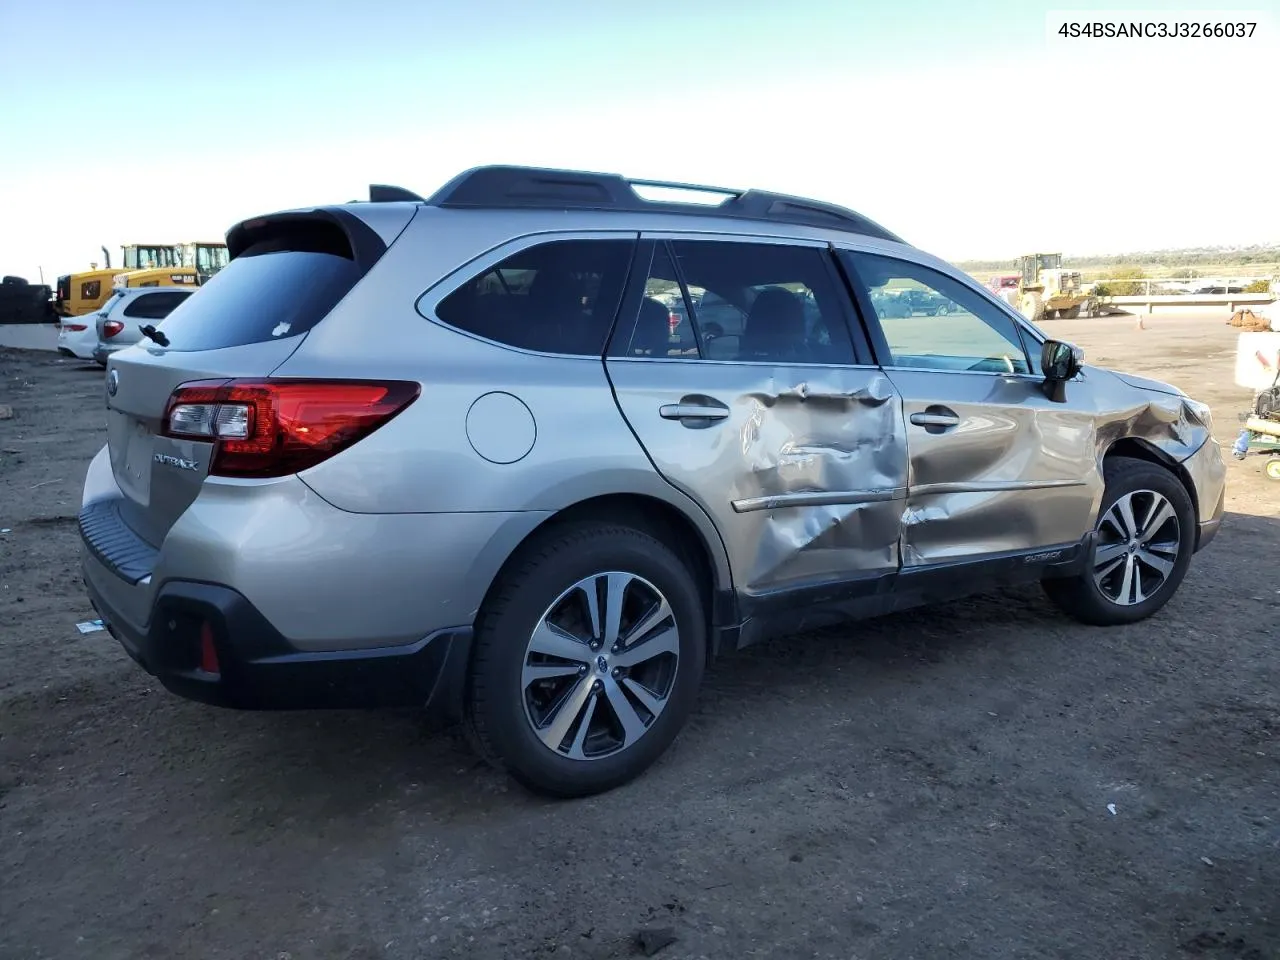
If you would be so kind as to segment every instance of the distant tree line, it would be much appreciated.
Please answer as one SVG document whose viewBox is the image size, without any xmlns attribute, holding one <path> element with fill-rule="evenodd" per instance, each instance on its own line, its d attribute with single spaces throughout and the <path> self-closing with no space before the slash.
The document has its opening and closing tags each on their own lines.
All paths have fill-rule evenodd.
<svg viewBox="0 0 1280 960">
<path fill-rule="evenodd" d="M 1233 265 L 1272 264 L 1280 261 L 1280 245 L 1255 245 L 1247 247 L 1208 247 L 1100 255 L 1082 255 L 1064 254 L 1063 265 L 1079 269 L 1086 266 L 1098 268 L 1119 267 L 1152 267 L 1170 269 L 1202 266 L 1206 267 L 1225 263 Z M 965 271 L 1012 271 L 1016 259 L 957 261 L 956 266 Z"/>
</svg>

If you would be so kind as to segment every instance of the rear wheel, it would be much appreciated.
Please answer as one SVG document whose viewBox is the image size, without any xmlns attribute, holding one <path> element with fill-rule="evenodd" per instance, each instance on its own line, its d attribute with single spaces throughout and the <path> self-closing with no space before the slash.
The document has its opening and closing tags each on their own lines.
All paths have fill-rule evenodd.
<svg viewBox="0 0 1280 960">
<path fill-rule="evenodd" d="M 1180 481 L 1166 469 L 1144 461 L 1116 456 L 1105 461 L 1106 486 L 1095 534 L 1095 545 L 1086 570 L 1075 577 L 1044 580 L 1045 592 L 1065 613 L 1082 622 L 1098 625 L 1115 625 L 1135 622 L 1151 616 L 1167 602 L 1183 579 L 1194 549 L 1195 517 L 1192 501 Z"/>
<path fill-rule="evenodd" d="M 1264 468 L 1264 472 L 1267 477 L 1272 480 L 1280 481 L 1280 457 L 1272 457 L 1266 461 Z"/>
<path fill-rule="evenodd" d="M 670 548 L 647 533 L 628 527 L 590 522 L 556 530 L 520 558 L 503 578 L 479 619 L 466 714 L 472 739 L 482 755 L 534 791 L 564 797 L 588 795 L 617 787 L 644 772 L 672 743 L 692 710 L 703 673 L 706 629 L 702 599 L 691 573 Z"/>
</svg>

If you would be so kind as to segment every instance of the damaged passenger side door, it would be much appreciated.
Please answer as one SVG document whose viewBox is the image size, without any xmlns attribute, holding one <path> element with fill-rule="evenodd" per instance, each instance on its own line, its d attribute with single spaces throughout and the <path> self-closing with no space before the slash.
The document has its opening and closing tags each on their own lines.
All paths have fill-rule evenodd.
<svg viewBox="0 0 1280 960">
<path fill-rule="evenodd" d="M 795 597 L 794 588 L 809 587 L 829 598 L 848 588 L 875 592 L 898 570 L 900 524 L 907 472 L 900 398 L 886 374 L 872 364 L 868 347 L 852 320 L 852 306 L 826 245 L 773 239 L 667 233 L 643 235 L 633 285 L 624 301 L 605 363 L 622 413 L 662 476 L 697 502 L 714 521 L 725 544 L 739 598 L 749 611 L 752 599 Z"/>
<path fill-rule="evenodd" d="M 1103 487 L 1096 454 L 1094 410 L 1087 390 L 1067 390 L 1065 403 L 1048 398 L 1042 377 L 1013 318 L 958 279 L 922 264 L 879 254 L 841 250 L 837 254 L 850 277 L 880 361 L 903 398 L 910 471 L 907 507 L 903 523 L 903 573 L 987 560 L 1050 564 L 1071 561 L 1092 526 Z M 902 315 L 880 306 L 918 294 L 946 305 L 935 315 Z"/>
</svg>

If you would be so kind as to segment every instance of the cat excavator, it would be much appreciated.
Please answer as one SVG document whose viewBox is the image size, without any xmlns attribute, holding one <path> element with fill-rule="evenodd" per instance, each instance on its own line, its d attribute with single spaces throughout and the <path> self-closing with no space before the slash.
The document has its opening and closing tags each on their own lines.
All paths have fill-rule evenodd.
<svg viewBox="0 0 1280 960">
<path fill-rule="evenodd" d="M 105 266 L 101 268 L 91 262 L 89 270 L 59 276 L 55 290 L 54 312 L 63 317 L 81 316 L 99 310 L 111 295 L 113 288 L 201 285 L 228 263 L 228 253 L 224 241 L 158 244 L 152 243 L 127 244 L 122 246 L 122 269 L 112 269 L 110 254 L 106 247 L 102 248 Z"/>
</svg>

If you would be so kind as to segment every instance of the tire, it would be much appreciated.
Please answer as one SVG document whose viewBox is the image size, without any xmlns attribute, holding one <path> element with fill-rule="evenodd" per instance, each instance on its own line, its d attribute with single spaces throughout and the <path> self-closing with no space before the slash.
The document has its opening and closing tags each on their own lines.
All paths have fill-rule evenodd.
<svg viewBox="0 0 1280 960">
<path fill-rule="evenodd" d="M 1080 316 L 1081 308 L 1080 304 L 1061 311 L 1061 316 L 1065 319 L 1075 319 Z"/>
<path fill-rule="evenodd" d="M 1037 292 L 1032 291 L 1025 294 L 1020 299 L 1018 308 L 1020 313 L 1033 323 L 1040 322 L 1044 317 L 1044 309 L 1043 300 Z"/>
<path fill-rule="evenodd" d="M 937 316 L 945 316 L 949 314 L 949 306 L 946 304 L 942 304 L 936 309 L 935 314 Z"/>
<path fill-rule="evenodd" d="M 466 699 L 465 727 L 478 753 L 532 791 L 556 797 L 579 797 L 610 790 L 639 776 L 672 744 L 693 709 L 705 666 L 707 629 L 702 595 L 690 570 L 670 548 L 644 531 L 621 525 L 590 521 L 553 529 L 513 561 L 480 611 Z M 619 637 L 623 639 L 645 620 L 662 616 L 661 598 L 670 612 L 642 635 L 651 639 L 623 649 L 608 646 L 608 615 L 617 585 L 624 585 Z M 596 583 L 599 630 L 591 630 L 585 583 Z M 631 707 L 629 734 L 613 704 Z M 535 644 L 558 651 L 554 656 L 533 649 Z M 605 642 L 593 648 L 583 641 L 590 636 Z M 649 655 L 643 662 L 623 659 Z"/>
<path fill-rule="evenodd" d="M 1098 535 L 1086 570 L 1074 577 L 1046 579 L 1041 583 L 1049 598 L 1065 613 L 1083 623 L 1102 626 L 1129 624 L 1148 618 L 1164 606 L 1180 585 L 1191 560 L 1196 533 L 1195 509 L 1184 486 L 1169 470 L 1149 462 L 1118 456 L 1104 461 L 1106 486 L 1096 527 Z M 1113 505 L 1130 496 L 1129 504 L 1139 530 L 1139 542 L 1144 535 L 1154 549 L 1126 549 L 1110 517 Z M 1157 496 L 1169 504 L 1176 527 L 1166 518 L 1152 530 L 1142 530 L 1143 520 L 1151 518 L 1147 511 Z M 1132 587 L 1134 575 L 1126 572 L 1127 567 L 1137 572 L 1138 591 L 1128 590 L 1128 602 L 1121 602 L 1126 587 Z M 1170 563 L 1168 571 L 1161 573 L 1150 563 Z M 1100 585 L 1095 571 L 1110 570 L 1104 581 Z M 1176 531 L 1176 545 L 1170 551 L 1170 531 Z"/>
<path fill-rule="evenodd" d="M 1268 459 L 1264 465 L 1264 475 L 1269 479 L 1276 481 L 1280 481 L 1280 457 L 1273 457 Z"/>
</svg>

